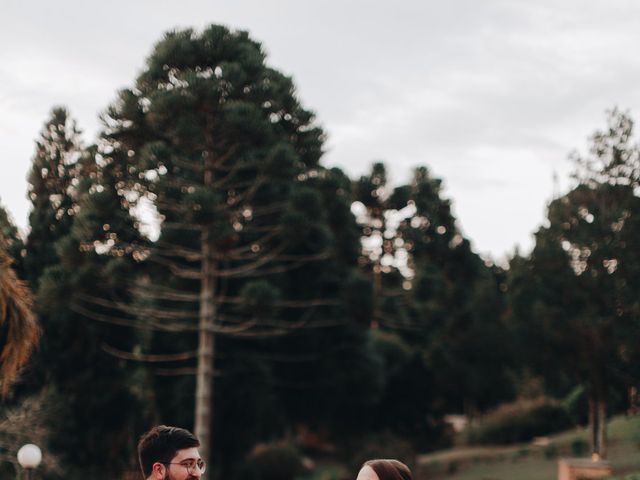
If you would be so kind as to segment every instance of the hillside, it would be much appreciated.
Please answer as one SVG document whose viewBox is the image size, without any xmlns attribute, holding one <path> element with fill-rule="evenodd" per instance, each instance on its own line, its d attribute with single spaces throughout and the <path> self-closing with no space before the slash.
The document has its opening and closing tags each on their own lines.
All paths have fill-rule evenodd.
<svg viewBox="0 0 640 480">
<path fill-rule="evenodd" d="M 507 446 L 458 448 L 436 452 L 418 457 L 418 477 L 422 479 L 473 480 L 551 480 L 557 478 L 557 458 L 562 457 L 588 456 L 587 428 L 580 428 L 540 439 L 535 443 Z M 640 416 L 631 417 L 619 416 L 613 418 L 608 425 L 609 450 L 608 459 L 612 464 L 614 475 L 621 476 L 640 471 Z"/>
</svg>

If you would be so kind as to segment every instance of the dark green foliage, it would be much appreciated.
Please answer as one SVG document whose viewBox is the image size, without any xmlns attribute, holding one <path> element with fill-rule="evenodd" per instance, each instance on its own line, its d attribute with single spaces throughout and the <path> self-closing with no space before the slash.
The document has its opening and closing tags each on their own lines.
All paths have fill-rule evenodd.
<svg viewBox="0 0 640 480">
<path fill-rule="evenodd" d="M 508 331 L 502 320 L 505 307 L 501 289 L 502 273 L 500 269 L 487 265 L 472 251 L 469 243 L 458 230 L 449 200 L 442 197 L 442 181 L 432 177 L 426 167 L 415 169 L 413 181 L 408 185 L 397 187 L 389 196 L 388 203 L 396 212 L 405 211 L 394 236 L 384 242 L 383 247 L 392 242 L 396 249 L 407 251 L 408 266 L 412 272 L 411 290 L 406 293 L 403 301 L 395 294 L 383 322 L 395 317 L 391 325 L 408 327 L 404 334 L 408 342 L 426 350 L 426 363 L 433 374 L 433 388 L 441 408 L 453 411 L 485 409 L 513 396 L 507 366 L 513 354 L 508 347 Z M 495 388 L 486 389 L 484 379 L 489 376 L 493 377 Z"/>
<path fill-rule="evenodd" d="M 42 343 L 36 358 L 36 374 L 30 381 L 34 388 L 40 382 L 53 385 L 53 395 L 59 398 L 60 411 L 48 418 L 52 451 L 59 456 L 66 478 L 111 478 L 114 473 L 130 467 L 134 445 L 130 434 L 139 416 L 139 406 L 129 384 L 131 372 L 123 362 L 106 353 L 105 346 L 125 350 L 133 349 L 135 338 L 130 329 L 109 323 L 113 313 L 110 309 L 96 306 L 94 302 L 108 296 L 127 297 L 127 285 L 133 274 L 132 244 L 139 235 L 129 214 L 124 192 L 119 193 L 111 163 L 102 161 L 94 149 L 80 150 L 77 130 L 64 109 L 56 109 L 44 130 L 33 160 L 30 194 L 34 207 L 30 219 L 32 228 L 27 243 L 25 263 L 31 282 L 38 286 L 37 297 L 39 318 L 44 331 Z"/>
<path fill-rule="evenodd" d="M 585 456 L 588 452 L 589 445 L 585 440 L 581 439 L 576 439 L 571 442 L 570 447 L 572 456 L 577 457 L 581 457 Z"/>
<path fill-rule="evenodd" d="M 445 434 L 445 426 L 440 417 L 442 413 L 438 408 L 438 399 L 434 387 L 434 372 L 425 360 L 422 350 L 409 345 L 396 334 L 378 331 L 371 331 L 371 347 L 380 360 L 381 364 L 379 371 L 383 384 L 372 432 L 385 431 L 409 441 L 417 451 L 423 451 L 446 447 L 449 440 Z"/>
<path fill-rule="evenodd" d="M 13 266 L 20 278 L 24 278 L 23 265 L 23 257 L 24 243 L 18 232 L 17 228 L 13 222 L 8 212 L 0 204 L 0 248 L 3 248 L 13 261 Z"/>
<path fill-rule="evenodd" d="M 373 313 L 374 298 L 373 289 L 373 284 L 370 278 L 358 272 L 353 272 L 346 282 L 343 295 L 351 317 L 365 327 L 369 322 Z"/>
<path fill-rule="evenodd" d="M 26 243 L 25 266 L 27 277 L 33 289 L 36 290 L 41 276 L 46 267 L 57 263 L 58 257 L 55 251 L 55 242 L 69 233 L 75 212 L 76 200 L 74 192 L 77 187 L 79 160 L 81 153 L 80 132 L 64 107 L 57 107 L 52 110 L 50 118 L 46 123 L 36 143 L 36 151 L 33 158 L 31 171 L 28 178 L 29 184 L 29 198 L 33 206 L 29 219 L 30 231 Z"/>
<path fill-rule="evenodd" d="M 291 423 L 307 424 L 312 430 L 320 429 L 331 432 L 330 440 L 341 442 L 354 433 L 368 428 L 381 387 L 376 358 L 367 347 L 365 332 L 359 324 L 362 310 L 370 308 L 370 283 L 353 271 L 357 256 L 357 228 L 349 210 L 348 183 L 341 171 L 334 169 L 310 177 L 306 183 L 319 194 L 319 205 L 323 206 L 314 217 L 325 220 L 325 232 L 329 233 L 334 256 L 321 262 L 310 262 L 278 278 L 278 284 L 297 298 L 321 298 L 330 299 L 329 305 L 307 310 L 309 328 L 300 328 L 273 342 L 274 352 L 288 352 L 290 360 L 280 354 L 281 362 L 275 362 L 274 367 L 280 386 L 278 390 Z M 364 280 L 364 288 L 358 288 L 360 280 Z M 317 318 L 317 328 L 313 323 Z"/>
<path fill-rule="evenodd" d="M 473 412 L 478 409 L 485 409 L 511 398 L 514 394 L 508 366 L 512 357 L 507 326 L 503 323 L 504 305 L 504 271 L 486 264 L 471 249 L 471 245 L 458 230 L 449 200 L 443 198 L 441 180 L 432 177 L 426 167 L 417 168 L 409 184 L 390 189 L 387 185 L 386 169 L 382 163 L 375 163 L 369 175 L 363 176 L 353 184 L 354 207 L 361 230 L 363 248 L 359 260 L 362 273 L 349 279 L 345 293 L 359 292 L 358 298 L 367 299 L 364 304 L 351 303 L 357 321 L 386 332 L 394 332 L 407 351 L 406 357 L 395 359 L 382 373 L 383 391 L 379 401 L 376 428 L 394 433 L 411 441 L 415 447 L 424 450 L 445 446 L 449 440 L 440 418 L 445 412 Z M 488 377 L 494 379 L 493 388 L 485 388 Z M 384 346 L 380 336 L 374 344 L 375 348 Z M 383 347 L 381 353 L 385 359 L 387 348 Z"/>
<path fill-rule="evenodd" d="M 245 455 L 259 440 L 279 438 L 286 427 L 286 414 L 277 396 L 274 386 L 275 378 L 268 362 L 263 358 L 256 358 L 255 353 L 250 351 L 243 354 L 235 349 L 233 356 L 219 361 L 218 365 L 221 373 L 217 386 L 215 401 L 217 408 L 215 413 L 216 437 L 220 439 L 217 450 L 219 455 L 214 467 L 218 473 L 233 477 L 242 471 L 240 457 Z M 228 352 L 234 350 L 224 349 Z"/>
<path fill-rule="evenodd" d="M 300 454 L 294 446 L 283 442 L 264 444 L 257 445 L 252 453 L 248 456 L 243 465 L 241 474 L 239 480 L 293 480 L 305 472 L 303 460 Z"/>
<path fill-rule="evenodd" d="M 140 406 L 132 394 L 129 382 L 131 372 L 123 361 L 116 360 L 103 349 L 105 345 L 122 350 L 132 350 L 135 337 L 129 329 L 96 322 L 92 318 L 77 312 L 77 305 L 86 309 L 87 296 L 99 298 L 113 293 L 107 284 L 117 279 L 101 276 L 111 270 L 108 259 L 88 254 L 83 263 L 68 271 L 63 265 L 48 267 L 40 281 L 39 300 L 43 310 L 49 312 L 43 320 L 45 332 L 41 355 L 46 365 L 46 381 L 53 383 L 64 400 L 62 416 L 66 419 L 63 423 L 52 417 L 50 427 L 56 434 L 52 443 L 54 451 L 59 452 L 64 462 L 74 466 L 67 471 L 73 477 L 76 467 L 78 475 L 86 474 L 86 468 L 94 468 L 93 478 L 104 478 L 130 465 L 134 445 L 130 433 L 138 418 Z M 99 309 L 101 315 L 109 316 L 108 310 Z M 119 279 L 120 289 L 125 282 L 126 276 Z"/>
<path fill-rule="evenodd" d="M 436 445 L 443 446 L 440 442 L 443 435 L 443 424 L 435 418 L 433 406 L 434 390 L 433 372 L 429 368 L 421 354 L 416 352 L 404 361 L 393 365 L 386 379 L 385 389 L 380 402 L 377 427 L 392 433 L 411 442 L 417 450 L 422 451 L 433 449 Z"/>
<path fill-rule="evenodd" d="M 377 330 L 370 331 L 370 339 L 371 347 L 376 354 L 381 360 L 381 367 L 384 372 L 384 377 L 388 378 L 394 370 L 407 363 L 411 358 L 414 351 L 401 337 L 394 333 Z"/>
<path fill-rule="evenodd" d="M 572 380 L 561 394 L 565 395 L 578 382 L 584 386 L 592 409 L 591 417 L 595 419 L 592 443 L 593 451 L 604 453 L 604 424 L 605 402 L 612 392 L 634 384 L 637 373 L 637 347 L 635 340 L 640 330 L 638 292 L 640 288 L 640 249 L 638 245 L 640 221 L 640 198 L 636 196 L 639 155 L 637 147 L 630 143 L 633 123 L 625 114 L 615 111 L 610 114 L 608 130 L 594 134 L 589 158 L 576 158 L 575 177 L 579 182 L 571 191 L 550 203 L 548 211 L 548 225 L 537 231 L 535 248 L 528 260 L 514 258 L 510 283 L 512 312 L 522 339 L 522 351 L 535 367 L 548 378 L 550 384 L 557 384 L 563 374 Z"/>
<path fill-rule="evenodd" d="M 586 425 L 588 422 L 588 400 L 584 386 L 577 386 L 564 398 L 562 402 L 565 409 L 570 416 L 574 424 L 579 425 Z"/>
<path fill-rule="evenodd" d="M 529 441 L 535 437 L 546 435 L 564 430 L 573 425 L 570 417 L 560 402 L 544 399 L 528 401 L 520 401 L 510 404 L 506 404 L 483 417 L 479 424 L 468 431 L 467 441 L 472 444 L 509 444 Z"/>
</svg>

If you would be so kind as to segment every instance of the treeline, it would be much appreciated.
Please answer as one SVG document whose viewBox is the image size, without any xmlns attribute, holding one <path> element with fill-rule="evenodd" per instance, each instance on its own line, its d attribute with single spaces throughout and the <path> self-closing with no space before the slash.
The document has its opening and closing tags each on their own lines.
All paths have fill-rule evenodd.
<svg viewBox="0 0 640 480">
<path fill-rule="evenodd" d="M 4 211 L 0 211 L 0 227 L 16 270 L 36 294 L 36 312 L 43 331 L 40 347 L 3 406 L 7 420 L 0 424 L 0 442 L 9 454 L 27 440 L 42 444 L 50 454 L 46 474 L 52 478 L 112 478 L 135 468 L 135 441 L 152 424 L 162 422 L 196 429 L 215 477 L 247 478 L 246 460 L 258 444 L 287 444 L 351 461 L 394 445 L 421 452 L 449 445 L 452 433 L 442 418 L 449 413 L 476 415 L 519 397 L 542 395 L 563 398 L 582 385 L 596 425 L 606 412 L 606 399 L 616 391 L 612 408 L 624 408 L 628 388 L 637 385 L 637 345 L 640 263 L 638 243 L 638 148 L 631 144 L 631 120 L 623 113 L 612 111 L 609 130 L 596 134 L 589 157 L 576 160 L 576 189 L 550 203 L 548 223 L 536 234 L 536 246 L 530 257 L 515 256 L 507 270 L 479 258 L 460 231 L 438 179 L 422 166 L 407 185 L 389 187 L 384 164 L 375 164 L 370 173 L 356 180 L 320 164 L 325 134 L 297 97 L 292 79 L 267 66 L 261 45 L 244 33 L 213 25 L 200 32 L 185 30 L 168 33 L 154 48 L 134 86 L 122 91 L 102 116 L 103 128 L 95 144 L 83 145 L 78 127 L 66 109 L 54 108 L 38 139 L 28 180 L 32 207 L 27 238 L 22 239 Z M 602 431 L 595 429 L 594 444 L 602 449 Z"/>
</svg>

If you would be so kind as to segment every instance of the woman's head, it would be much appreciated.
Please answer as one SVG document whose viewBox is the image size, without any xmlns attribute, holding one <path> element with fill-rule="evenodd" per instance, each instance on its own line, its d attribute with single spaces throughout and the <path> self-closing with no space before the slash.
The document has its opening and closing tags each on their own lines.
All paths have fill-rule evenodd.
<svg viewBox="0 0 640 480">
<path fill-rule="evenodd" d="M 375 459 L 367 461 L 363 464 L 358 474 L 357 480 L 412 480 L 412 475 L 410 470 L 406 465 L 399 461 L 394 459 Z"/>
</svg>

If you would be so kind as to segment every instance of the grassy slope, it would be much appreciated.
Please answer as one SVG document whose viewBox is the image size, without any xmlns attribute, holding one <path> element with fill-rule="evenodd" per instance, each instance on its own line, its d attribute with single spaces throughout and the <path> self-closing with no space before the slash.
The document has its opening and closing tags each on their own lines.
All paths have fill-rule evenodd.
<svg viewBox="0 0 640 480">
<path fill-rule="evenodd" d="M 536 446 L 529 444 L 500 447 L 475 447 L 454 449 L 420 456 L 418 462 L 420 467 L 419 478 L 430 480 L 445 478 L 451 480 L 552 480 L 557 477 L 557 457 L 574 456 L 571 445 L 577 440 L 588 441 L 586 428 L 562 433 L 549 437 L 549 444 L 545 446 Z M 640 471 L 640 417 L 616 417 L 608 425 L 609 450 L 607 459 L 611 462 L 615 476 Z"/>
</svg>

